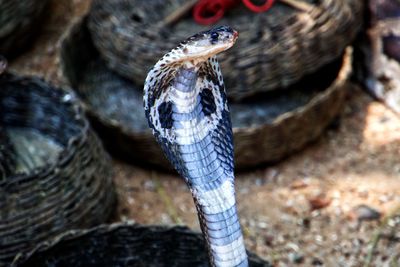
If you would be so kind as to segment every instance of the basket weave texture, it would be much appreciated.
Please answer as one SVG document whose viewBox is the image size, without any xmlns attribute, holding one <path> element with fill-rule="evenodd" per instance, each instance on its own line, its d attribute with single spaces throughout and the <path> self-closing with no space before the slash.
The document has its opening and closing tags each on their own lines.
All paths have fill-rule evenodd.
<svg viewBox="0 0 400 267">
<path fill-rule="evenodd" d="M 357 34 L 362 24 L 363 0 L 323 0 L 319 1 L 303 0 L 311 6 L 310 10 L 301 10 L 277 1 L 269 12 L 255 14 L 244 8 L 237 8 L 230 11 L 218 24 L 230 26 L 239 32 L 239 37 L 234 47 L 218 56 L 225 82 L 228 97 L 232 100 L 238 100 L 258 93 L 286 88 L 340 56 Z M 107 63 L 109 67 L 128 79 L 132 79 L 139 84 L 143 82 L 150 68 L 167 52 L 176 47 L 183 40 L 195 33 L 210 28 L 195 23 L 191 16 L 185 16 L 174 24 L 166 24 L 166 18 L 184 4 L 186 0 L 153 0 L 149 1 L 137 0 L 94 0 L 89 15 L 88 25 L 95 46 Z"/>
<path fill-rule="evenodd" d="M 48 5 L 48 0 L 0 0 L 0 54 L 9 57 L 16 56 L 28 43 L 31 38 L 33 38 L 37 31 L 42 14 L 46 9 L 46 5 Z"/>
<path fill-rule="evenodd" d="M 205 243 L 200 233 L 195 233 L 185 227 L 141 226 L 124 223 L 122 224 L 104 225 L 88 230 L 68 232 L 49 242 L 41 244 L 31 252 L 24 255 L 19 255 L 11 266 L 16 267 L 51 267 L 71 266 L 80 267 L 102 266 L 159 267 L 209 267 Z M 250 267 L 267 267 L 272 266 L 267 262 L 262 260 L 249 252 L 250 258 Z"/>
<path fill-rule="evenodd" d="M 252 167 L 268 162 L 274 162 L 301 149 L 308 143 L 316 139 L 338 114 L 344 102 L 345 93 L 348 88 L 347 80 L 351 69 L 351 54 L 347 51 L 342 57 L 315 74 L 306 78 L 287 90 L 271 92 L 259 97 L 238 103 L 230 103 L 231 115 L 234 133 L 235 153 L 235 168 L 242 169 Z M 84 102 L 94 126 L 99 132 L 110 149 L 137 163 L 148 163 L 170 169 L 170 165 L 164 156 L 149 129 L 144 114 L 142 102 L 142 86 L 122 77 L 108 69 L 104 61 L 94 47 L 86 26 L 86 19 L 76 23 L 66 35 L 62 43 L 61 56 L 61 62 L 64 76 Z"/>
<path fill-rule="evenodd" d="M 99 140 L 90 127 L 86 119 L 74 93 L 62 89 L 54 88 L 38 78 L 32 78 L 20 77 L 13 74 L 5 73 L 0 76 L 0 124 L 3 130 L 2 140 L 3 155 L 0 150 L 0 163 L 8 167 L 8 172 L 0 178 L 0 266 L 6 266 L 17 253 L 29 250 L 40 242 L 68 230 L 83 227 L 90 227 L 104 222 L 109 218 L 116 200 L 112 180 L 112 170 L 109 157 L 105 152 Z M 14 170 L 13 166 L 9 166 L 3 159 L 4 154 L 18 156 L 16 148 L 11 145 L 3 131 L 11 129 L 27 129 L 49 139 L 58 144 L 62 149 L 56 158 L 49 158 L 46 164 L 23 172 Z M 37 156 L 34 152 L 32 157 Z"/>
</svg>

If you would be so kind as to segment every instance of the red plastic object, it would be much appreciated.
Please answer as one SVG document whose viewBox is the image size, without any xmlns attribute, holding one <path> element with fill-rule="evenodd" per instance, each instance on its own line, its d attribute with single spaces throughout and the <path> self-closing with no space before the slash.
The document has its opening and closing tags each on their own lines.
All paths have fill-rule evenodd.
<svg viewBox="0 0 400 267">
<path fill-rule="evenodd" d="M 256 5 L 250 0 L 242 0 L 244 4 L 245 4 L 247 8 L 256 13 L 264 12 L 270 9 L 274 3 L 276 1 L 274 0 L 266 0 L 264 4 L 260 5 Z"/>
<path fill-rule="evenodd" d="M 195 6 L 193 10 L 193 15 L 196 22 L 200 24 L 207 25 L 213 24 L 222 18 L 227 10 L 233 8 L 241 2 L 240 0 L 200 0 Z M 241 0 L 247 8 L 256 13 L 264 12 L 271 8 L 275 1 L 276 0 L 266 0 L 264 4 L 260 5 L 256 5 L 250 0 Z"/>
<path fill-rule="evenodd" d="M 196 22 L 200 24 L 207 25 L 215 23 L 223 17 L 227 9 L 231 8 L 240 3 L 240 0 L 200 0 L 195 6 L 193 11 L 193 15 Z"/>
</svg>

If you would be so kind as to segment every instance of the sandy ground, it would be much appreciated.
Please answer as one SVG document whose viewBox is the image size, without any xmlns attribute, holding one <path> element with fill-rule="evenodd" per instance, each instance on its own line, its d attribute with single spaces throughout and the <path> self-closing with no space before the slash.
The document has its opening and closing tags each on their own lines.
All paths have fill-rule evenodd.
<svg viewBox="0 0 400 267">
<path fill-rule="evenodd" d="M 337 123 L 332 127 L 316 142 L 303 151 L 275 165 L 256 169 L 249 172 L 237 174 L 236 187 L 241 222 L 244 228 L 247 247 L 278 266 L 400 266 L 400 162 L 398 158 L 400 149 L 400 118 L 380 103 L 375 101 L 358 88 L 349 91 L 348 101 Z M 190 195 L 183 180 L 176 175 L 163 173 L 115 161 L 115 178 L 119 199 L 116 221 L 128 219 L 147 224 L 185 224 L 199 231 L 195 209 Z M 85 13 L 90 4 L 90 0 L 52 1 L 52 7 L 40 36 L 36 39 L 31 49 L 10 63 L 11 69 L 20 73 L 39 75 L 56 84 L 62 84 L 58 67 L 59 40 L 68 25 L 77 17 Z M 365 217 L 372 216 L 369 207 L 383 213 L 379 220 L 361 221 Z"/>
</svg>

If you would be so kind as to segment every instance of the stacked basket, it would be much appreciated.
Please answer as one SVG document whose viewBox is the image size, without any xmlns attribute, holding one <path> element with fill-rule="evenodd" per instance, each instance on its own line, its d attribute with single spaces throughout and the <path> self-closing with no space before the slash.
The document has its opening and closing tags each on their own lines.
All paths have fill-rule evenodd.
<svg viewBox="0 0 400 267">
<path fill-rule="evenodd" d="M 352 41 L 361 25 L 362 1 L 354 0 L 323 0 L 316 4 L 308 0 L 308 11 L 277 3 L 268 13 L 254 14 L 242 8 L 233 9 L 219 24 L 229 24 L 240 32 L 239 40 L 233 49 L 221 55 L 219 59 L 224 77 L 230 102 L 235 145 L 235 163 L 237 168 L 241 169 L 279 160 L 316 139 L 337 115 L 341 108 L 350 70 L 350 55 L 344 51 Z M 206 28 L 193 22 L 191 18 L 184 17 L 173 25 L 166 23 L 165 17 L 177 10 L 186 1 L 180 0 L 159 1 L 95 0 L 87 18 L 77 23 L 66 36 L 63 43 L 61 61 L 66 78 L 84 101 L 95 126 L 106 140 L 113 140 L 107 145 L 110 149 L 126 156 L 131 160 L 170 168 L 148 129 L 142 106 L 142 91 L 144 78 L 152 65 L 164 54 L 188 36 Z"/>
<path fill-rule="evenodd" d="M 275 4 L 271 10 L 265 13 L 255 14 L 244 8 L 238 7 L 226 15 L 218 24 L 229 25 L 239 32 L 240 36 L 234 47 L 218 57 L 230 99 L 238 100 L 262 92 L 285 88 L 298 81 L 307 74 L 312 73 L 341 56 L 345 48 L 353 40 L 361 25 L 362 1 L 352 0 L 324 0 L 315 5 L 313 1 L 302 1 L 309 2 L 309 11 L 279 3 Z M 167 18 L 184 4 L 186 0 L 161 0 L 143 1 L 111 0 L 107 1 L 95 0 L 92 5 L 88 24 L 94 44 L 111 69 L 139 84 L 143 83 L 147 73 L 157 60 L 187 37 L 208 27 L 196 24 L 190 16 L 184 17 L 173 25 L 168 24 Z"/>
<path fill-rule="evenodd" d="M 0 266 L 6 266 L 17 253 L 29 250 L 40 242 L 68 230 L 83 227 L 90 227 L 105 222 L 112 212 L 115 201 L 110 160 L 86 119 L 74 93 L 53 87 L 38 78 L 27 78 L 4 72 L 0 77 L 0 227 Z"/>
</svg>

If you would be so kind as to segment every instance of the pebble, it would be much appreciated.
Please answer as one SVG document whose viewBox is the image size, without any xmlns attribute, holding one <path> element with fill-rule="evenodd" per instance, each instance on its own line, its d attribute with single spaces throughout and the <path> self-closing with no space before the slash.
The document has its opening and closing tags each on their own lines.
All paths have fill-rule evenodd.
<svg viewBox="0 0 400 267">
<path fill-rule="evenodd" d="M 290 188 L 293 189 L 300 189 L 305 188 L 310 184 L 306 183 L 308 182 L 304 180 L 297 180 L 295 181 L 290 184 Z"/>
<path fill-rule="evenodd" d="M 143 183 L 145 184 L 143 185 L 146 190 L 151 191 L 155 191 L 155 187 L 156 187 L 154 182 L 151 180 L 147 180 Z"/>
<path fill-rule="evenodd" d="M 290 262 L 297 264 L 302 264 L 304 261 L 304 256 L 300 254 L 291 252 L 290 254 L 289 252 L 289 258 Z"/>
<path fill-rule="evenodd" d="M 310 208 L 312 211 L 324 208 L 330 205 L 331 201 L 331 199 L 321 195 L 322 196 L 313 197 L 315 198 L 308 199 L 310 206 Z"/>
<path fill-rule="evenodd" d="M 264 244 L 267 246 L 272 247 L 274 243 L 274 236 L 272 235 L 266 235 L 264 239 Z"/>
<path fill-rule="evenodd" d="M 127 200 L 128 204 L 132 205 L 136 202 L 135 201 L 132 197 L 128 197 Z"/>
<path fill-rule="evenodd" d="M 362 189 L 358 191 L 358 196 L 361 198 L 368 198 L 369 193 L 368 190 L 364 189 Z"/>
<path fill-rule="evenodd" d="M 383 195 L 379 197 L 380 204 L 381 203 L 386 203 L 392 200 L 393 198 L 393 197 L 385 195 Z"/>
<path fill-rule="evenodd" d="M 341 192 L 337 190 L 335 190 L 334 192 L 333 190 L 332 197 L 332 198 L 336 199 L 340 199 L 341 197 Z"/>
<path fill-rule="evenodd" d="M 375 209 L 368 206 L 364 204 L 362 204 L 353 208 L 351 212 L 350 213 L 350 217 L 359 221 L 369 221 L 378 220 L 380 219 L 382 214 L 378 211 Z"/>
<path fill-rule="evenodd" d="M 316 235 L 315 237 L 315 241 L 318 243 L 322 243 L 323 241 L 323 237 L 320 235 Z"/>
<path fill-rule="evenodd" d="M 311 221 L 311 219 L 307 217 L 303 218 L 300 220 L 300 225 L 306 229 L 310 229 Z"/>
<path fill-rule="evenodd" d="M 261 186 L 265 184 L 266 183 L 264 179 L 258 178 L 255 180 L 255 185 L 257 186 Z"/>
<path fill-rule="evenodd" d="M 259 222 L 258 225 L 259 228 L 262 229 L 267 229 L 268 228 L 268 224 L 265 222 Z"/>
<path fill-rule="evenodd" d="M 279 173 L 279 171 L 277 169 L 273 168 L 269 168 L 265 170 L 264 177 L 267 180 L 276 182 L 276 178 L 278 177 Z"/>
<path fill-rule="evenodd" d="M 322 266 L 323 265 L 323 261 L 318 258 L 314 258 L 312 261 L 312 265 L 317 266 Z"/>
<path fill-rule="evenodd" d="M 244 187 L 246 188 L 240 188 L 238 191 L 240 192 L 238 193 L 242 195 L 243 194 L 248 194 L 250 190 L 248 189 L 250 188 Z"/>
<path fill-rule="evenodd" d="M 390 218 L 392 219 L 389 219 L 387 224 L 388 224 L 389 227 L 394 227 L 398 224 L 399 224 L 398 220 L 397 223 L 395 218 Z"/>
</svg>

